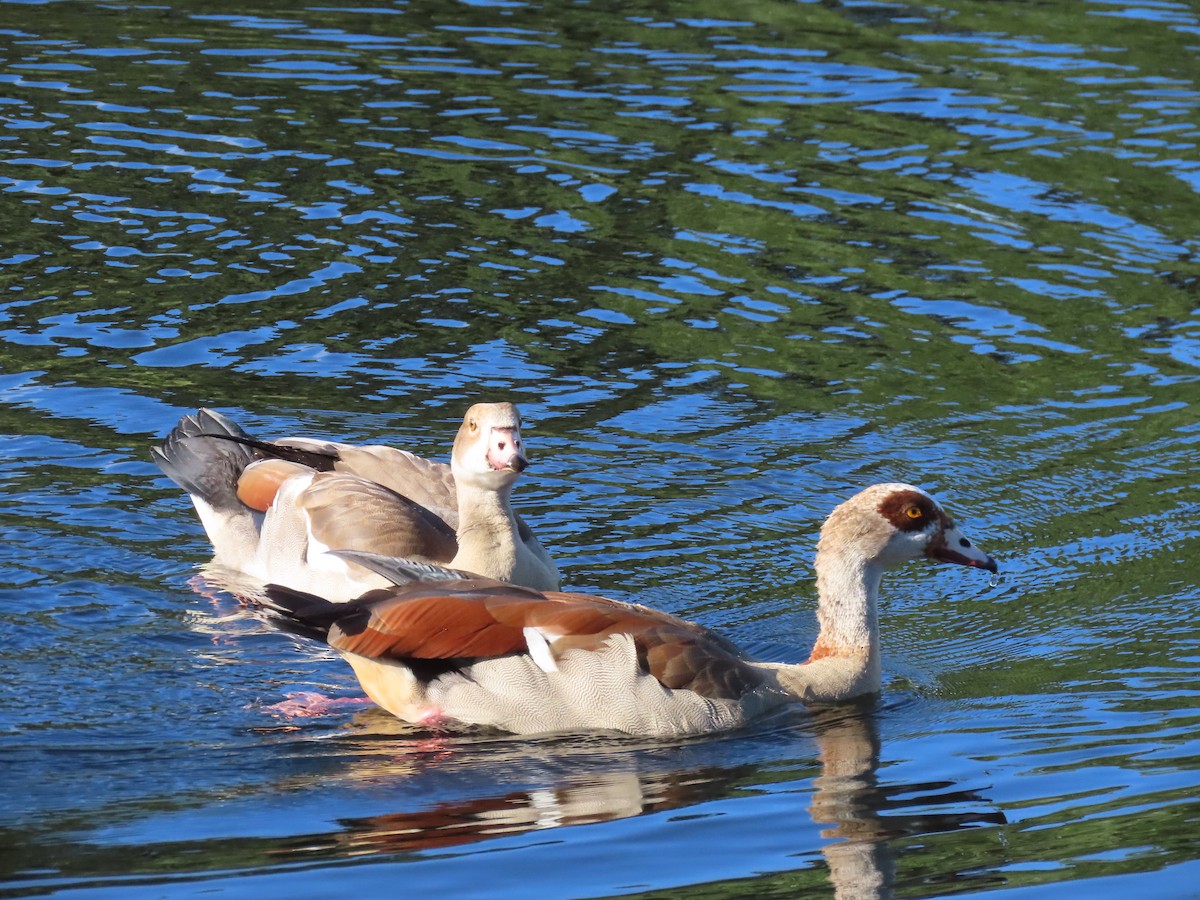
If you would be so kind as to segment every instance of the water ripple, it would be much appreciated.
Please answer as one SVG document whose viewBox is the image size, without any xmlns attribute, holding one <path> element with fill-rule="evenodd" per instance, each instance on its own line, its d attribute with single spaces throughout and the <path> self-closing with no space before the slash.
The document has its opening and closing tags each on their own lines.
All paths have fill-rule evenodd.
<svg viewBox="0 0 1200 900">
<path fill-rule="evenodd" d="M 160 892 L 192 887 L 285 890 L 406 885 L 465 897 L 468 883 L 540 896 L 693 890 L 795 894 L 1039 890 L 1179 893 L 1194 881 L 1196 592 L 1197 316 L 1195 10 L 1173 1 L 913 6 L 795 4 L 763 9 L 540 8 L 513 1 L 443 5 L 417 0 L 399 7 L 257 7 L 249 12 L 9 2 L 21 25 L 5 30 L 0 187 L 9 204 L 0 306 L 0 491 L 0 727 L 21 793 L 3 823 L 9 890 Z M 226 597 L 196 593 L 189 581 L 209 551 L 189 503 L 150 463 L 146 449 L 188 409 L 215 405 L 265 436 L 299 432 L 395 443 L 444 459 L 463 407 L 481 397 L 521 403 L 534 462 L 514 496 L 576 587 L 651 603 L 702 621 L 770 659 L 804 659 L 816 628 L 812 559 L 818 526 L 834 504 L 873 480 L 907 480 L 929 487 L 1002 566 L 998 581 L 958 567 L 912 565 L 883 582 L 885 694 L 872 708 L 789 715 L 735 735 L 665 746 L 595 737 L 524 740 L 420 731 L 369 711 L 287 721 L 271 710 L 292 691 L 352 697 L 357 685 L 338 658 L 272 632 Z"/>
</svg>

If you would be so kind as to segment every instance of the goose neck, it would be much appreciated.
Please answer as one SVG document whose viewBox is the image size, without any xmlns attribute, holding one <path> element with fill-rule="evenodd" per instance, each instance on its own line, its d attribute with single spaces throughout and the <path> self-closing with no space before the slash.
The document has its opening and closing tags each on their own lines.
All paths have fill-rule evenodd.
<svg viewBox="0 0 1200 900">
<path fill-rule="evenodd" d="M 872 657 L 878 655 L 879 635 L 877 606 L 883 568 L 880 564 L 851 553 L 838 552 L 825 548 L 818 552 L 816 564 L 817 573 L 819 634 L 813 653 L 814 658 L 825 655 L 866 654 Z"/>
<path fill-rule="evenodd" d="M 460 486 L 458 493 L 459 506 L 458 551 L 451 563 L 452 567 L 488 576 L 503 581 L 511 581 L 515 577 L 520 547 L 516 523 L 509 499 L 509 485 L 497 490 Z"/>
</svg>

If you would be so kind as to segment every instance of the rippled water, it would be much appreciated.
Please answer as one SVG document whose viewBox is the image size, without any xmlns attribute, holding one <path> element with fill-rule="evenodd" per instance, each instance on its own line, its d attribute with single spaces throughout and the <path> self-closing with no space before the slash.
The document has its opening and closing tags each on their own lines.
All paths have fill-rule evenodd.
<svg viewBox="0 0 1200 900">
<path fill-rule="evenodd" d="M 409 894 L 562 898 L 592 896 L 1192 896 L 1200 873 L 1200 624 L 1198 137 L 1200 18 L 1195 5 L 1155 0 L 951 1 L 945 4 L 411 2 L 392 5 L 0 3 L 0 187 L 3 191 L 0 334 L 0 747 L 5 784 L 0 822 L 0 893 L 106 896 Z M 442 458 L 466 404 L 482 397 L 519 402 L 534 460 L 518 500 L 573 587 L 642 600 L 714 626 L 768 659 L 802 659 L 815 632 L 810 555 L 820 521 L 836 502 L 873 480 L 914 480 L 934 490 L 1003 566 L 999 583 L 965 570 L 914 565 L 884 583 L 885 689 L 877 703 L 773 720 L 737 734 L 670 744 L 594 737 L 529 740 L 415 731 L 370 708 L 286 720 L 268 708 L 296 690 L 354 697 L 357 685 L 338 658 L 276 633 L 192 581 L 209 548 L 186 499 L 148 462 L 147 447 L 187 411 L 210 404 L 265 435 L 303 433 L 392 443 Z"/>
</svg>

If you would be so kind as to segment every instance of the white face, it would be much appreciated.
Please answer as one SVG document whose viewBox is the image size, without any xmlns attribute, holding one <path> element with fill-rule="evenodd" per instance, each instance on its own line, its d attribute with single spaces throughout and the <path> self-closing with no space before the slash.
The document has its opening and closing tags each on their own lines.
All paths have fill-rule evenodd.
<svg viewBox="0 0 1200 900">
<path fill-rule="evenodd" d="M 918 558 L 925 554 L 928 547 L 939 527 L 934 523 L 918 531 L 898 531 L 894 530 L 879 554 L 879 560 L 884 566 L 893 567 Z"/>
<path fill-rule="evenodd" d="M 520 418 L 514 405 L 506 403 L 476 404 L 469 409 L 456 438 L 452 461 L 452 467 L 456 481 L 490 489 L 497 489 L 512 484 L 528 464 L 520 431 Z"/>
</svg>

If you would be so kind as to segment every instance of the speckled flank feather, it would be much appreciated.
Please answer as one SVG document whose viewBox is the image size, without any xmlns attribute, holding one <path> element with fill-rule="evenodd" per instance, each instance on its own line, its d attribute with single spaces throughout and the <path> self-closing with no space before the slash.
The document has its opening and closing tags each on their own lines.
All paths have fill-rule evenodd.
<svg viewBox="0 0 1200 900">
<path fill-rule="evenodd" d="M 527 655 L 512 655 L 481 661 L 434 679 L 426 688 L 427 702 L 445 717 L 523 734 L 568 731 L 602 730 L 665 737 L 730 729 L 788 699 L 784 693 L 761 687 L 736 699 L 713 698 L 687 689 L 669 689 L 642 668 L 634 638 L 628 634 L 612 634 L 596 650 L 569 650 L 558 659 L 556 672 L 544 672 Z"/>
</svg>

